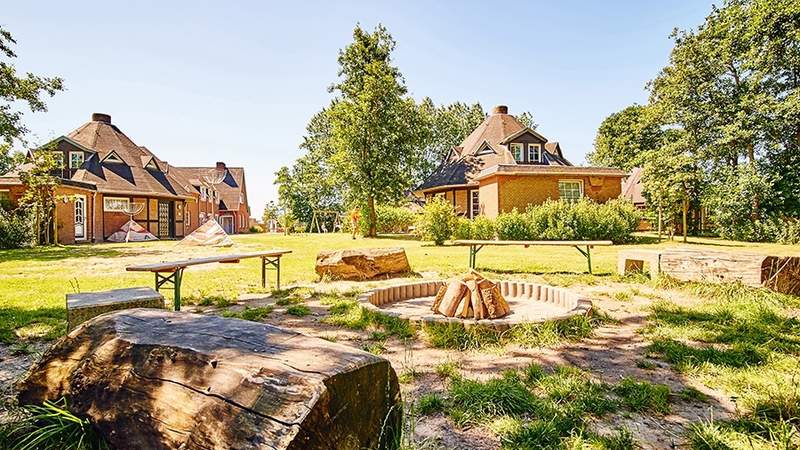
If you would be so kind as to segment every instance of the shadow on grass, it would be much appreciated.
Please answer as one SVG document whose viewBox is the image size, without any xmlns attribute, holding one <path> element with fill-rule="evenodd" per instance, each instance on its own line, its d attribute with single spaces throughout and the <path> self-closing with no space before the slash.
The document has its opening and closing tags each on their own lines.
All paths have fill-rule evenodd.
<svg viewBox="0 0 800 450">
<path fill-rule="evenodd" d="M 110 248 L 104 248 L 101 246 L 44 246 L 31 248 L 7 250 L 0 251 L 0 262 L 21 261 L 57 261 L 70 258 L 81 258 L 92 257 L 111 258 L 123 255 L 123 252 Z"/>
<path fill-rule="evenodd" d="M 50 308 L 28 309 L 4 307 L 0 309 L 0 342 L 10 344 L 20 339 L 27 340 L 43 339 L 48 340 L 58 338 L 66 332 L 66 308 Z"/>
</svg>

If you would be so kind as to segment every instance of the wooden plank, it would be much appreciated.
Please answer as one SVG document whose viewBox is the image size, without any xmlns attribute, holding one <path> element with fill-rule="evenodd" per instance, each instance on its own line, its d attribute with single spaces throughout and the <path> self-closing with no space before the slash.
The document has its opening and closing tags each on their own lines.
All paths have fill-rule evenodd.
<svg viewBox="0 0 800 450">
<path fill-rule="evenodd" d="M 126 271 L 139 271 L 152 272 L 169 271 L 194 265 L 208 264 L 213 263 L 228 263 L 237 262 L 241 259 L 263 257 L 280 257 L 291 252 L 291 250 L 286 250 L 280 249 L 261 252 L 246 253 L 240 254 L 231 254 L 207 257 L 165 262 L 130 266 L 126 267 Z"/>
<path fill-rule="evenodd" d="M 586 241 L 521 241 L 499 240 L 458 240 L 453 241 L 453 245 L 461 246 L 482 245 L 511 246 L 515 245 L 532 246 L 609 246 L 613 245 L 613 242 L 608 240 Z"/>
</svg>

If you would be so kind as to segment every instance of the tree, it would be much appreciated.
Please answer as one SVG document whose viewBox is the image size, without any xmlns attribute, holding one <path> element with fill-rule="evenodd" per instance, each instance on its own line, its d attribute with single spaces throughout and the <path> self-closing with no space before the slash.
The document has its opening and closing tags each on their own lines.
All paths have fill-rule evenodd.
<svg viewBox="0 0 800 450">
<path fill-rule="evenodd" d="M 627 171 L 642 165 L 644 152 L 658 148 L 662 143 L 664 132 L 658 123 L 649 115 L 646 106 L 634 104 L 618 112 L 612 114 L 603 120 L 598 130 L 594 143 L 594 150 L 587 155 L 588 161 L 595 165 L 610 167 L 617 167 Z"/>
<path fill-rule="evenodd" d="M 699 199 L 703 175 L 691 151 L 690 140 L 686 132 L 682 130 L 671 130 L 664 144 L 657 149 L 648 151 L 643 154 L 644 172 L 642 177 L 644 194 L 656 210 L 658 215 L 658 231 L 660 239 L 663 228 L 663 218 L 665 214 L 671 215 L 680 214 L 682 226 L 683 241 L 687 242 L 688 230 L 688 216 L 691 205 Z"/>
<path fill-rule="evenodd" d="M 10 32 L 0 26 L 0 82 L 0 97 L 3 101 L 0 105 L 0 174 L 6 173 L 19 159 L 10 153 L 11 146 L 18 141 L 22 141 L 28 130 L 22 123 L 23 113 L 19 107 L 26 103 L 30 112 L 43 112 L 47 110 L 43 97 L 52 96 L 57 92 L 63 90 L 63 80 L 57 77 L 50 78 L 38 76 L 31 73 L 23 75 L 18 74 L 14 65 L 9 62 L 17 56 L 13 49 L 16 42 Z"/>
<path fill-rule="evenodd" d="M 60 178 L 53 174 L 61 170 L 63 163 L 60 152 L 56 152 L 51 149 L 42 149 L 31 152 L 29 160 L 31 166 L 20 173 L 20 180 L 27 187 L 20 199 L 20 207 L 33 210 L 37 244 L 44 245 L 57 243 L 57 231 L 55 219 L 56 196 L 55 191 L 60 182 Z"/>
<path fill-rule="evenodd" d="M 371 34 L 357 25 L 353 34 L 354 41 L 339 53 L 339 80 L 330 89 L 338 95 L 329 109 L 331 155 L 329 161 L 333 177 L 346 185 L 348 194 L 366 210 L 366 219 L 369 225 L 368 236 L 376 236 L 376 202 L 395 202 L 414 184 L 413 173 L 419 165 L 419 146 L 424 142 L 426 132 L 417 104 L 409 97 L 401 73 L 391 62 L 391 54 L 395 47 L 395 41 L 381 24 Z"/>
<path fill-rule="evenodd" d="M 447 105 L 436 106 L 431 99 L 426 97 L 421 103 L 419 108 L 422 118 L 427 129 L 426 140 L 421 147 L 422 151 L 419 168 L 415 177 L 415 182 L 420 183 L 432 173 L 446 158 L 451 150 L 458 145 L 486 118 L 486 114 L 480 103 L 469 104 L 458 102 Z"/>
</svg>

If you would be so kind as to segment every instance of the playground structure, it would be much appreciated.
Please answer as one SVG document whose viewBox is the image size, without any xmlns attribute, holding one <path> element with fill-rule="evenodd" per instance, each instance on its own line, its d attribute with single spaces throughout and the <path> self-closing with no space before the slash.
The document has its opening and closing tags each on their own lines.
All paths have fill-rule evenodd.
<svg viewBox="0 0 800 450">
<path fill-rule="evenodd" d="M 342 221 L 341 219 L 342 213 L 334 210 L 320 210 L 314 209 L 312 213 L 312 217 L 309 230 L 311 232 L 324 233 L 340 231 L 342 230 Z M 332 223 L 333 221 L 332 230 L 327 230 L 325 218 L 332 218 L 333 218 Z"/>
</svg>

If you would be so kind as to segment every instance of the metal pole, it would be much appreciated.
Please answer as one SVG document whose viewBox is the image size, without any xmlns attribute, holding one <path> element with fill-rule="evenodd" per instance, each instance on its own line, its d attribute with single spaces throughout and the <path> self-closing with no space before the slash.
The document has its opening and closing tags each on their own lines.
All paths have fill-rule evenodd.
<svg viewBox="0 0 800 450">
<path fill-rule="evenodd" d="M 588 270 L 589 274 L 592 274 L 592 272 L 591 255 L 590 250 L 591 246 L 588 246 L 587 244 L 586 250 L 586 254 L 588 265 Z"/>
<path fill-rule="evenodd" d="M 181 307 L 181 297 L 180 293 L 182 274 L 182 269 L 177 269 L 174 273 L 174 278 L 173 282 L 174 286 L 174 311 L 180 311 Z"/>
<path fill-rule="evenodd" d="M 266 258 L 262 256 L 261 278 L 262 276 L 262 289 L 266 287 Z"/>
<path fill-rule="evenodd" d="M 277 261 L 277 283 L 277 288 L 280 292 L 281 287 L 280 286 L 280 272 L 281 258 L 282 257 L 278 256 Z"/>
</svg>

